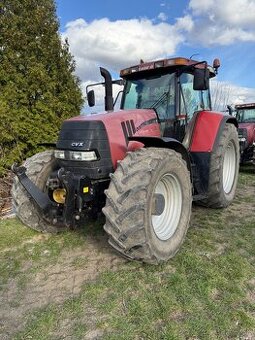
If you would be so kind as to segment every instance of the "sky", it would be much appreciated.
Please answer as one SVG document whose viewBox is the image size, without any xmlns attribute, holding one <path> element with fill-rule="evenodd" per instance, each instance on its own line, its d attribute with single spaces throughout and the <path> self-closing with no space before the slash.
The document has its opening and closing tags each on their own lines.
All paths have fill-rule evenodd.
<svg viewBox="0 0 255 340">
<path fill-rule="evenodd" d="M 255 71 L 253 67 L 255 59 L 255 0 L 149 0 L 95 0 L 91 1 L 77 0 L 57 0 L 57 14 L 60 21 L 60 32 L 63 39 L 68 38 L 71 52 L 76 62 L 76 72 L 81 80 L 84 94 L 86 85 L 100 81 L 99 65 L 110 70 L 114 78 L 118 78 L 119 70 L 126 67 L 138 64 L 140 60 L 149 61 L 169 57 L 181 56 L 189 58 L 195 54 L 193 58 L 200 61 L 205 60 L 211 65 L 214 58 L 220 58 L 221 64 L 217 78 L 211 82 L 212 94 L 223 92 L 229 104 L 248 102 L 255 102 Z"/>
</svg>

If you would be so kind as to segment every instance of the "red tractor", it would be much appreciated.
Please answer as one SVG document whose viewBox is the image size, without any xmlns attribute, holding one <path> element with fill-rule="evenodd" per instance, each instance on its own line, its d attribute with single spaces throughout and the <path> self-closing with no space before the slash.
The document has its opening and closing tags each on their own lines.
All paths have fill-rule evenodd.
<svg viewBox="0 0 255 340">
<path fill-rule="evenodd" d="M 100 68 L 104 80 L 105 94 L 105 112 L 89 116 L 80 116 L 64 121 L 54 150 L 42 152 L 28 159 L 22 167 L 13 166 L 13 171 L 17 175 L 12 192 L 17 215 L 24 223 L 34 229 L 44 232 L 56 232 L 84 224 L 87 217 L 102 211 L 105 216 L 104 228 L 109 238 L 109 244 L 125 258 L 155 264 L 167 260 L 175 255 L 183 241 L 189 225 L 192 201 L 213 208 L 227 207 L 233 200 L 236 188 L 239 165 L 239 147 L 237 129 L 238 124 L 234 117 L 211 111 L 211 103 L 209 89 L 209 78 L 214 77 L 219 66 L 219 59 L 215 60 L 212 67 L 205 62 L 200 62 L 184 58 L 173 58 L 143 63 L 120 71 L 121 80 L 112 81 L 111 76 L 107 70 Z M 115 112 L 111 85 L 124 83 L 120 110 Z M 87 93 L 89 105 L 94 106 L 94 90 Z"/>
<path fill-rule="evenodd" d="M 240 147 L 240 161 L 242 164 L 252 160 L 255 147 L 255 103 L 251 103 L 249 104 L 241 104 L 235 106 L 236 113 L 236 117 L 239 125 L 238 131 Z"/>
</svg>

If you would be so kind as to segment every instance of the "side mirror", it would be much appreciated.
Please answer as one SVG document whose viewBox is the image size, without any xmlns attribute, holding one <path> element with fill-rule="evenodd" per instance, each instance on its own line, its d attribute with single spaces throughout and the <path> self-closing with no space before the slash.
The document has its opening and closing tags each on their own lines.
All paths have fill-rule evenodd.
<svg viewBox="0 0 255 340">
<path fill-rule="evenodd" d="M 216 59 L 214 59 L 213 63 L 213 67 L 215 71 L 215 75 L 216 74 L 218 73 L 218 69 L 220 66 L 220 61 L 217 57 Z"/>
<path fill-rule="evenodd" d="M 93 107 L 95 104 L 95 97 L 94 90 L 90 90 L 87 94 L 87 99 L 89 107 Z"/>
<path fill-rule="evenodd" d="M 195 68 L 194 72 L 193 89 L 196 90 L 205 90 L 209 89 L 209 71 L 206 66 L 204 69 Z"/>
</svg>

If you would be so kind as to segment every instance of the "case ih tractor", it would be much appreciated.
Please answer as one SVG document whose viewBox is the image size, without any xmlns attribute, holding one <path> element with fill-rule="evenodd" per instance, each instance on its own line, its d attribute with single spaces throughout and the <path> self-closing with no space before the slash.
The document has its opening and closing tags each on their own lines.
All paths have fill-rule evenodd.
<svg viewBox="0 0 255 340">
<path fill-rule="evenodd" d="M 249 104 L 241 104 L 235 106 L 236 113 L 236 117 L 239 125 L 238 131 L 240 147 L 240 163 L 244 163 L 252 160 L 255 147 L 255 103 L 251 103 Z"/>
<path fill-rule="evenodd" d="M 113 81 L 108 71 L 100 67 L 104 79 L 105 95 L 105 112 L 89 116 L 80 116 L 64 121 L 54 150 L 40 153 L 26 160 L 23 167 L 13 166 L 13 170 L 17 176 L 12 191 L 17 216 L 29 227 L 44 232 L 55 232 L 85 224 L 87 217 L 102 211 L 105 216 L 105 229 L 111 246 L 126 258 L 155 264 L 167 260 L 175 255 L 183 241 L 189 225 L 192 201 L 213 208 L 227 207 L 233 200 L 236 188 L 239 164 L 239 148 L 236 118 L 211 111 L 211 105 L 209 89 L 209 77 L 215 77 L 220 62 L 216 59 L 212 67 L 205 62 L 199 62 L 184 58 L 171 58 L 137 65 L 122 70 L 120 74 L 124 84 L 120 110 L 115 112 L 112 95 L 112 84 L 121 84 L 121 80 Z M 88 93 L 89 106 L 94 106 L 94 91 Z"/>
</svg>

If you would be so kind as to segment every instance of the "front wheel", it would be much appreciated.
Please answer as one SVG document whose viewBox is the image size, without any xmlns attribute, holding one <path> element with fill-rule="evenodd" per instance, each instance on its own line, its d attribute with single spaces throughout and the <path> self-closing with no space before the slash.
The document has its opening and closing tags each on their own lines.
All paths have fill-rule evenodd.
<svg viewBox="0 0 255 340">
<path fill-rule="evenodd" d="M 24 224 L 33 229 L 41 232 L 45 232 L 56 233 L 67 229 L 67 227 L 58 227 L 50 224 L 42 218 L 41 213 L 39 209 L 30 197 L 19 181 L 17 177 L 15 177 L 11 192 L 12 193 L 12 197 L 14 209 L 17 216 Z M 53 151 L 44 151 L 33 156 L 29 158 L 25 161 L 24 165 L 27 169 L 26 174 L 42 191 L 46 191 L 46 182 L 52 171 L 56 170 L 57 165 L 54 156 Z"/>
<path fill-rule="evenodd" d="M 106 222 L 104 228 L 108 235 L 110 245 L 126 258 L 156 264 L 165 261 L 174 256 L 180 247 L 185 237 L 189 224 L 192 203 L 190 175 L 186 165 L 180 154 L 168 149 L 144 148 L 127 155 L 125 159 L 120 162 L 111 180 L 109 188 L 106 192 L 107 200 L 103 211 L 106 217 Z"/>
</svg>

